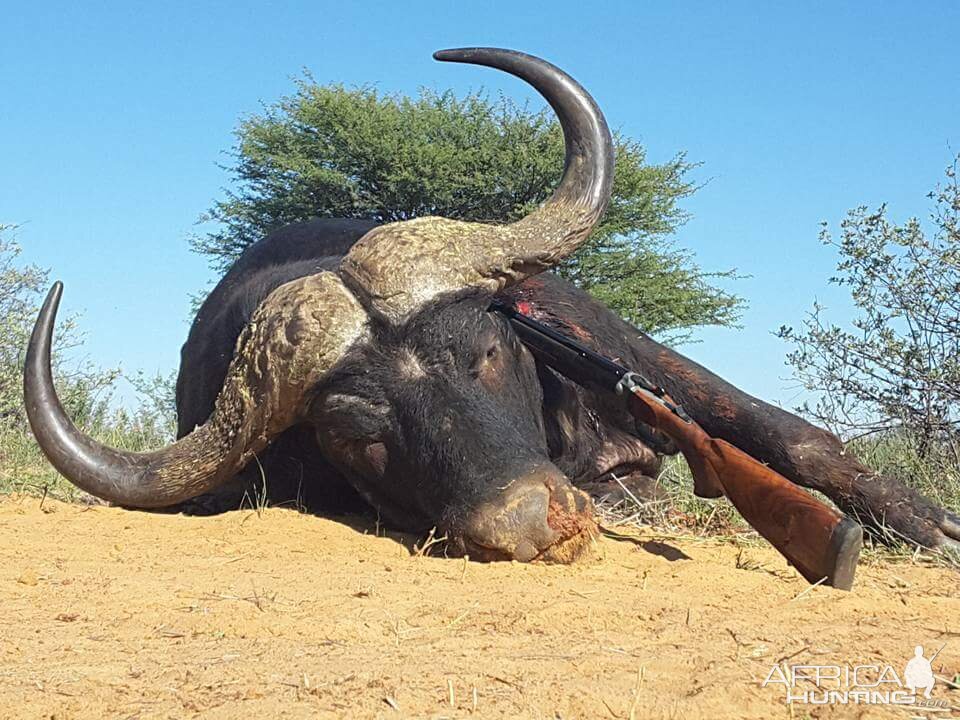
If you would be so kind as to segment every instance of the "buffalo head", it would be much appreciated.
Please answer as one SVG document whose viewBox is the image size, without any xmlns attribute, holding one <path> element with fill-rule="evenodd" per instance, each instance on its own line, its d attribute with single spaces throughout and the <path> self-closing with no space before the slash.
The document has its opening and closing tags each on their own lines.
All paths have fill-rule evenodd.
<svg viewBox="0 0 960 720">
<path fill-rule="evenodd" d="M 208 420 L 169 447 L 149 453 L 122 452 L 100 444 L 81 433 L 66 416 L 54 390 L 50 368 L 51 337 L 62 287 L 56 283 L 40 312 L 26 356 L 25 393 L 28 416 L 40 446 L 55 467 L 79 488 L 120 505 L 145 508 L 170 506 L 209 491 L 231 478 L 282 432 L 297 424 L 312 423 L 324 454 L 363 495 L 397 526 L 414 529 L 436 526 L 450 537 L 455 548 L 483 558 L 573 560 L 594 533 L 591 503 L 549 460 L 542 416 L 542 392 L 533 359 L 501 317 L 487 311 L 492 295 L 556 264 L 578 248 L 606 209 L 613 175 L 612 141 L 602 114 L 582 87 L 559 69 L 539 59 L 513 51 L 479 48 L 438 51 L 437 60 L 487 65 L 516 75 L 536 88 L 556 111 L 565 136 L 566 157 L 562 180 L 550 199 L 523 219 L 506 226 L 427 217 L 380 226 L 365 234 L 344 256 L 336 272 L 320 272 L 281 285 L 260 304 L 238 340 L 227 376 Z"/>
</svg>

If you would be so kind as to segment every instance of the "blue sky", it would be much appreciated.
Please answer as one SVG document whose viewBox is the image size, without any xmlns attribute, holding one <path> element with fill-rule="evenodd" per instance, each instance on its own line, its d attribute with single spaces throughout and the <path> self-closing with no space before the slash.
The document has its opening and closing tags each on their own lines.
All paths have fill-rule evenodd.
<svg viewBox="0 0 960 720">
<path fill-rule="evenodd" d="M 826 285 L 836 257 L 816 240 L 820 220 L 836 226 L 848 207 L 889 203 L 894 218 L 928 214 L 928 193 L 960 145 L 960 4 L 892 2 L 832 3 L 581 3 L 214 2 L 206 3 L 3 3 L 0 48 L 0 222 L 17 222 L 25 259 L 49 268 L 66 286 L 64 309 L 81 313 L 88 357 L 99 364 L 166 372 L 176 367 L 188 328 L 189 294 L 205 287 L 212 277 L 204 258 L 190 252 L 187 240 L 201 214 L 231 181 L 220 167 L 239 118 L 293 91 L 292 79 L 306 69 L 321 83 L 374 84 L 383 90 L 413 93 L 421 86 L 462 91 L 480 86 L 522 99 L 533 97 L 520 82 L 486 69 L 435 63 L 430 56 L 434 49 L 468 45 L 506 46 L 540 55 L 570 71 L 595 97 L 612 125 L 643 142 L 652 161 L 665 161 L 681 149 L 702 166 L 695 174 L 706 186 L 685 205 L 695 216 L 676 238 L 706 269 L 736 268 L 752 277 L 732 286 L 750 302 L 742 330 L 708 329 L 684 352 L 753 394 L 791 407 L 798 396 L 783 360 L 788 347 L 770 334 L 782 324 L 798 324 L 816 297 L 839 322 L 851 315 L 845 296 Z"/>
</svg>

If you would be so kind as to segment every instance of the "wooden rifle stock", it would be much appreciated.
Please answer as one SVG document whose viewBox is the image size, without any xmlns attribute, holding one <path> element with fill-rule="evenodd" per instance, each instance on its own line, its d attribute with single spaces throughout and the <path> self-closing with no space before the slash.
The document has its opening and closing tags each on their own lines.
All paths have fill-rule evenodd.
<svg viewBox="0 0 960 720">
<path fill-rule="evenodd" d="M 727 496 L 746 521 L 774 546 L 811 583 L 823 583 L 848 591 L 852 586 L 862 540 L 862 528 L 847 517 L 818 500 L 773 470 L 724 440 L 712 438 L 660 389 L 624 367 L 512 308 L 497 305 L 496 309 L 508 317 L 519 337 L 538 359 L 575 382 L 595 390 L 626 393 L 629 411 L 640 421 L 665 433 L 676 443 L 689 465 L 694 478 L 696 494 L 705 497 Z"/>
<path fill-rule="evenodd" d="M 862 540 L 862 528 L 834 509 L 821 502 L 773 470 L 724 440 L 712 438 L 696 422 L 683 420 L 664 405 L 645 396 L 642 388 L 632 388 L 628 400 L 629 411 L 641 421 L 664 432 L 677 444 L 690 466 L 701 495 L 712 496 L 725 495 L 749 524 L 766 539 L 811 583 L 821 582 L 843 590 L 851 590 Z"/>
</svg>

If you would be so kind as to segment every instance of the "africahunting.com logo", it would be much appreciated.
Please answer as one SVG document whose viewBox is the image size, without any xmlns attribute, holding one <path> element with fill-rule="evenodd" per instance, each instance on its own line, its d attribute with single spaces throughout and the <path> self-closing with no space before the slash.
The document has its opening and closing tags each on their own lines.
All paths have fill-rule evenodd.
<svg viewBox="0 0 960 720">
<path fill-rule="evenodd" d="M 898 705 L 929 712 L 946 713 L 953 709 L 948 701 L 931 697 L 938 680 L 933 670 L 933 663 L 944 649 L 945 644 L 927 659 L 922 646 L 917 646 L 900 673 L 893 666 L 876 664 L 850 665 L 777 664 L 772 666 L 761 687 L 782 687 L 785 691 L 785 702 L 814 705 L 851 704 Z"/>
</svg>

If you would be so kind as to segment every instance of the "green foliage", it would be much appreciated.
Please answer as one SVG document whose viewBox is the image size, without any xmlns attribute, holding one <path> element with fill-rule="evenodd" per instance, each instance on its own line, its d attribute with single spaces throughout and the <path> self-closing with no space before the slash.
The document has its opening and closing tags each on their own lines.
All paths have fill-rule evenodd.
<svg viewBox="0 0 960 720">
<path fill-rule="evenodd" d="M 795 345 L 786 358 L 804 387 L 816 397 L 815 403 L 804 402 L 797 410 L 849 439 L 845 447 L 881 475 L 898 478 L 945 508 L 960 512 L 960 273 L 960 187 L 957 180 L 958 159 L 946 170 L 946 181 L 927 196 L 935 202 L 931 218 L 932 232 L 926 232 L 915 217 L 898 226 L 888 219 L 885 205 L 872 212 L 862 206 L 850 211 L 841 224 L 841 240 L 835 241 L 824 223 L 820 240 L 838 250 L 837 274 L 829 282 L 848 289 L 856 310 L 848 328 L 826 321 L 823 307 L 816 303 L 799 331 L 783 325 L 777 334 Z"/>
<path fill-rule="evenodd" d="M 165 375 L 159 373 L 149 376 L 138 370 L 135 375 L 123 375 L 131 383 L 140 399 L 140 404 L 133 417 L 152 436 L 171 441 L 176 435 L 177 419 L 175 393 L 177 370 Z"/>
<path fill-rule="evenodd" d="M 21 252 L 19 245 L 11 238 L 14 227 L 0 225 L 0 422 L 4 428 L 26 429 L 26 419 L 23 408 L 22 371 L 26 347 L 43 293 L 47 290 L 47 272 L 35 266 L 19 266 L 17 260 Z M 58 388 L 62 402 L 70 415 L 82 422 L 93 421 L 103 412 L 102 403 L 98 403 L 97 398 L 112 385 L 117 376 L 116 370 L 101 371 L 82 363 L 68 367 L 61 362 L 63 352 L 79 344 L 74 317 L 61 322 L 58 329 L 54 371 L 61 380 Z"/>
<path fill-rule="evenodd" d="M 744 304 L 740 298 L 710 284 L 714 280 L 728 280 L 740 277 L 735 271 L 706 272 L 697 267 L 690 252 L 675 248 L 666 238 L 652 237 L 642 242 L 634 242 L 621 236 L 613 236 L 605 240 L 593 236 L 585 248 L 559 268 L 559 272 L 645 332 L 657 335 L 661 342 L 679 344 L 690 340 L 690 328 L 709 325 L 735 327 Z"/>
<path fill-rule="evenodd" d="M 925 232 L 916 218 L 898 226 L 888 219 L 885 206 L 872 213 L 863 206 L 851 211 L 841 225 L 841 240 L 835 242 L 825 225 L 820 238 L 837 249 L 841 256 L 832 283 L 849 289 L 857 311 L 850 330 L 823 320 L 823 308 L 816 304 L 800 332 L 784 326 L 778 335 L 796 345 L 787 358 L 806 389 L 818 394 L 816 405 L 799 408 L 839 432 L 908 433 L 923 453 L 957 445 L 960 420 L 960 185 L 957 178 L 958 159 L 946 170 L 946 181 L 928 196 L 933 200 L 932 233 Z"/>
<path fill-rule="evenodd" d="M 449 92 L 439 94 L 425 90 L 416 98 L 381 94 L 370 88 L 349 89 L 339 86 L 320 86 L 307 77 L 298 82 L 296 93 L 240 123 L 229 169 L 237 185 L 202 218 L 218 224 L 218 229 L 193 239 L 195 250 L 210 256 L 213 267 L 223 270 L 250 244 L 282 225 L 315 217 L 369 218 L 386 223 L 430 214 L 465 220 L 507 222 L 521 217 L 547 198 L 560 178 L 563 162 L 563 140 L 559 125 L 548 111 L 533 112 L 506 99 L 493 102 L 480 92 L 458 98 Z M 605 218 L 581 252 L 559 270 L 646 331 L 662 333 L 698 325 L 734 325 L 744 304 L 739 298 L 712 285 L 712 280 L 734 277 L 731 272 L 713 273 L 701 271 L 689 254 L 673 249 L 666 238 L 688 219 L 678 203 L 697 189 L 688 176 L 693 166 L 682 154 L 661 165 L 647 164 L 643 148 L 633 140 L 615 137 L 617 161 L 613 198 Z"/>
<path fill-rule="evenodd" d="M 13 230 L 10 226 L 0 225 L 0 422 L 7 424 L 23 422 L 21 379 L 18 369 L 22 366 L 29 325 L 27 323 L 31 306 L 26 300 L 32 293 L 36 293 L 45 280 L 45 275 L 36 267 L 18 267 L 15 263 L 21 249 L 11 240 L 4 238 Z"/>
<path fill-rule="evenodd" d="M 37 267 L 18 265 L 20 248 L 11 237 L 14 228 L 0 224 L 0 492 L 52 490 L 58 496 L 74 497 L 77 491 L 58 476 L 43 456 L 31 435 L 24 410 L 22 379 L 25 350 L 42 297 L 47 288 L 48 272 Z M 58 324 L 53 368 L 59 395 L 67 413 L 78 425 L 97 439 L 116 447 L 137 451 L 151 449 L 163 444 L 172 437 L 174 426 L 167 398 L 172 398 L 169 379 L 133 379 L 138 391 L 147 401 L 134 413 L 111 409 L 111 395 L 120 373 L 116 370 L 103 370 L 83 362 L 71 362 L 64 359 L 64 351 L 81 344 L 74 318 L 67 318 Z"/>
</svg>

